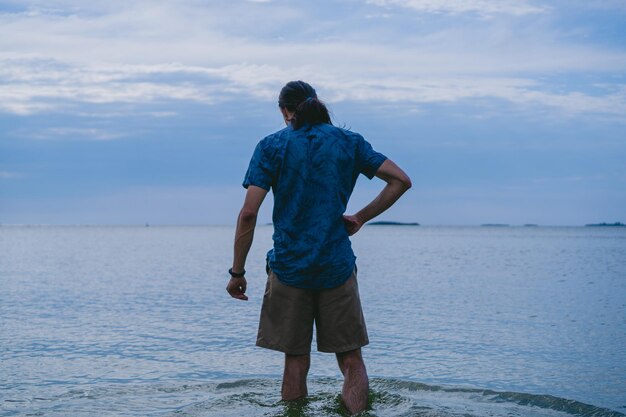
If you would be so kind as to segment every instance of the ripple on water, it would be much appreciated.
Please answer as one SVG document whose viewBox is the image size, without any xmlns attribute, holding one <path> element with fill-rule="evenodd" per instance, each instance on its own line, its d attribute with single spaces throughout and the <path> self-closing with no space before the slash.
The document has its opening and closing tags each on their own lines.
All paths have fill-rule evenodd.
<svg viewBox="0 0 626 417">
<path fill-rule="evenodd" d="M 157 415 L 169 417 L 258 416 L 271 417 L 318 417 L 348 416 L 340 399 L 341 381 L 333 378 L 311 379 L 309 386 L 310 396 L 303 400 L 287 404 L 280 400 L 280 381 L 275 379 L 246 379 L 220 383 L 122 384 L 89 388 L 73 388 L 54 396 L 20 401 L 4 399 L 1 416 L 17 416 L 36 415 L 77 417 L 98 415 L 117 416 L 134 416 Z M 369 410 L 360 414 L 361 417 L 385 416 L 394 417 L 426 416 L 431 417 L 564 417 L 569 416 L 592 417 L 625 417 L 619 412 L 553 396 L 446 386 L 429 385 L 411 381 L 375 377 L 371 382 Z"/>
</svg>

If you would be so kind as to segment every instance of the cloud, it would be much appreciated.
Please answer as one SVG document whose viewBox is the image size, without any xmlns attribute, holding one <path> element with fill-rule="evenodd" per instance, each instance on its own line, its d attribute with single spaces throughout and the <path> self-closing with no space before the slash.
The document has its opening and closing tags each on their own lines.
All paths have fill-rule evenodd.
<svg viewBox="0 0 626 417">
<path fill-rule="evenodd" d="M 578 91 L 550 92 L 544 84 L 533 79 L 520 77 L 454 76 L 413 75 L 400 72 L 387 76 L 319 69 L 304 66 L 290 71 L 277 66 L 244 64 L 215 67 L 186 66 L 179 64 L 155 65 L 111 65 L 100 67 L 67 67 L 63 72 L 56 69 L 54 63 L 47 71 L 43 65 L 36 65 L 37 73 L 30 72 L 27 62 L 18 64 L 20 69 L 11 68 L 10 64 L 4 65 L 4 73 L 18 74 L 8 78 L 13 82 L 0 85 L 0 109 L 14 114 L 29 114 L 45 111 L 82 111 L 81 103 L 101 104 L 112 103 L 127 103 L 139 105 L 157 102 L 188 101 L 209 105 L 247 98 L 265 101 L 274 100 L 281 85 L 296 73 L 303 79 L 314 79 L 317 87 L 326 93 L 325 100 L 336 103 L 344 101 L 405 103 L 415 105 L 438 103 L 453 103 L 481 99 L 499 100 L 518 106 L 541 106 L 559 110 L 566 114 L 589 113 L 600 113 L 608 115 L 623 115 L 626 111 L 626 86 L 606 86 L 599 95 L 586 94 Z M 44 136 L 66 136 L 73 134 L 99 140 L 116 138 L 97 131 L 72 132 L 59 130 L 46 132 Z M 168 111 L 154 115 L 172 115 Z"/>
<path fill-rule="evenodd" d="M 43 140 L 60 140 L 58 139 L 107 141 L 122 138 L 126 136 L 124 133 L 108 131 L 103 129 L 95 128 L 54 127 L 42 129 L 29 129 L 14 131 L 13 134 L 19 137 L 25 137 L 30 139 Z"/>
<path fill-rule="evenodd" d="M 498 14 L 507 14 L 519 16 L 546 12 L 547 8 L 533 5 L 526 1 L 520 0 L 509 1 L 505 0 L 491 1 L 493 0 L 449 0 L 445 1 L 433 0 L 367 0 L 367 3 L 387 7 L 395 6 L 412 9 L 420 12 L 435 13 L 449 13 L 453 14 L 462 13 L 475 13 L 484 16 L 488 16 Z"/>
<path fill-rule="evenodd" d="M 262 88 L 264 84 L 276 82 L 279 74 L 285 77 L 285 73 L 276 69 L 259 66 L 230 65 L 218 68 L 207 68 L 195 66 L 184 66 L 179 64 L 131 65 L 73 66 L 52 61 L 5 59 L 0 59 L 0 75 L 5 81 L 0 87 L 0 109 L 6 112 L 25 115 L 43 111 L 71 109 L 78 108 L 72 104 L 89 103 L 95 104 L 114 103 L 148 103 L 169 100 L 191 101 L 206 104 L 212 104 L 237 94 L 242 94 L 251 89 L 253 96 L 268 98 L 270 90 Z M 156 112 L 155 116 L 172 116 L 172 112 Z M 271 94 L 275 94 L 275 89 L 271 89 Z"/>
<path fill-rule="evenodd" d="M 12 179 L 23 178 L 24 176 L 22 173 L 6 171 L 0 171 L 0 180 L 7 179 Z"/>
<path fill-rule="evenodd" d="M 184 1 L 161 4 L 147 2 L 92 4 L 66 0 L 55 0 L 45 10 L 35 1 L 26 2 L 28 9 L 14 13 L 0 13 L 0 97 L 0 112 L 23 115 L 54 111 L 82 113 L 81 104 L 130 104 L 138 113 L 145 104 L 187 101 L 206 105 L 252 99 L 272 102 L 283 83 L 291 79 L 307 79 L 320 88 L 330 102 L 350 101 L 404 103 L 410 106 L 485 100 L 541 111 L 546 109 L 567 114 L 598 113 L 614 116 L 626 112 L 625 86 L 618 81 L 592 91 L 588 84 L 568 80 L 568 74 L 595 73 L 622 73 L 626 68 L 626 53 L 589 44 L 567 43 L 541 26 L 520 27 L 491 22 L 469 27 L 444 27 L 424 33 L 410 31 L 399 38 L 393 17 L 376 22 L 382 27 L 372 27 L 366 13 L 357 27 L 330 20 L 316 33 L 316 25 L 299 25 L 308 13 L 294 6 L 269 2 L 263 4 Z M 372 5 L 406 7 L 427 12 L 523 15 L 548 11 L 525 1 L 467 1 L 371 0 Z M 293 28 L 293 36 L 286 40 L 276 34 Z"/>
</svg>

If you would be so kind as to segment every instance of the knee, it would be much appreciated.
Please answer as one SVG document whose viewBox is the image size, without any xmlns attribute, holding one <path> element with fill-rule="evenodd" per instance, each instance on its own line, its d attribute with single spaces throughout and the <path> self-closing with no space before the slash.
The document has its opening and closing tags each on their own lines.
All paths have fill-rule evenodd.
<svg viewBox="0 0 626 417">
<path fill-rule="evenodd" d="M 291 370 L 306 374 L 309 370 L 310 366 L 310 355 L 293 355 L 285 354 L 285 367 Z"/>
<path fill-rule="evenodd" d="M 364 362 L 361 353 L 361 349 L 356 349 L 351 351 L 339 353 L 337 355 L 338 361 L 340 366 L 343 370 L 354 369 L 358 369 L 364 367 Z"/>
</svg>

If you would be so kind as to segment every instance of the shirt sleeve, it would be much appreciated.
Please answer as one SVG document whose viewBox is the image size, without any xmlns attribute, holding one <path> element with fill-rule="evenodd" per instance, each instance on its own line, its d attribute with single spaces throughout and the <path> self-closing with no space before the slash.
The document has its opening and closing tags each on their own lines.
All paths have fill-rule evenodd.
<svg viewBox="0 0 626 417">
<path fill-rule="evenodd" d="M 249 185 L 254 185 L 269 191 L 274 182 L 275 175 L 274 173 L 272 160 L 268 156 L 262 141 L 256 146 L 242 184 L 244 188 L 248 188 Z"/>
<path fill-rule="evenodd" d="M 358 143 L 357 154 L 357 167 L 360 172 L 370 179 L 372 179 L 378 169 L 387 158 L 386 156 L 376 151 L 372 148 L 371 144 L 361 137 Z"/>
</svg>

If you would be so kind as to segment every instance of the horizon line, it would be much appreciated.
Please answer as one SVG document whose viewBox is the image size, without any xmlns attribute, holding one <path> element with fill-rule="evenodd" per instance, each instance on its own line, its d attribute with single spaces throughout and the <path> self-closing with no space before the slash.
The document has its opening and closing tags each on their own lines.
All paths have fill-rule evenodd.
<svg viewBox="0 0 626 417">
<path fill-rule="evenodd" d="M 375 226 L 379 227 L 384 226 L 441 227 L 471 227 L 520 228 L 549 227 L 616 227 L 625 226 L 625 224 L 619 221 L 610 223 L 608 222 L 577 224 L 549 224 L 527 223 L 520 224 L 498 223 L 462 224 L 450 224 L 438 223 L 428 224 L 413 222 L 403 222 L 389 221 L 390 224 L 372 224 L 369 222 L 363 226 Z M 152 227 L 235 227 L 236 223 L 151 223 L 147 222 L 143 223 L 0 223 L 0 227 L 141 227 L 145 228 Z M 273 226 L 273 223 L 264 223 L 256 225 L 258 227 L 264 227 Z"/>
</svg>

